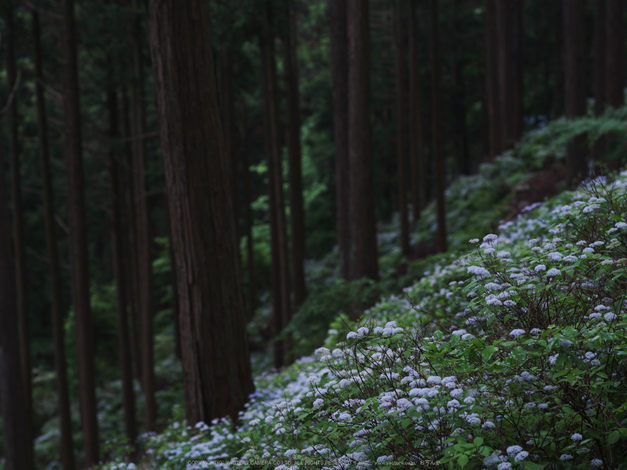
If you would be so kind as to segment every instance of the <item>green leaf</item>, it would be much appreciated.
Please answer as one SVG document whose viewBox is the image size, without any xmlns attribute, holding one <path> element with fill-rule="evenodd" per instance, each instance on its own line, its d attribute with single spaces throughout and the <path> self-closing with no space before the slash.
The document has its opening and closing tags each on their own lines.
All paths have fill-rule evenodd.
<svg viewBox="0 0 627 470">
<path fill-rule="evenodd" d="M 608 445 L 612 445 L 616 443 L 621 437 L 621 433 L 618 431 L 613 431 L 613 432 L 609 434 L 607 441 L 608 441 Z"/>
<path fill-rule="evenodd" d="M 483 351 L 481 355 L 482 355 L 483 361 L 488 362 L 493 355 L 497 350 L 498 349 L 494 346 L 487 346 Z"/>
<path fill-rule="evenodd" d="M 483 444 L 484 440 L 482 437 L 475 437 L 473 441 L 473 444 L 477 447 L 481 446 Z"/>
<path fill-rule="evenodd" d="M 528 461 L 524 461 L 524 470 L 539 470 L 545 468 L 546 464 L 540 464 Z"/>
<path fill-rule="evenodd" d="M 464 468 L 468 462 L 469 460 L 468 456 L 464 454 L 463 454 L 458 457 L 458 463 L 461 468 Z"/>
</svg>

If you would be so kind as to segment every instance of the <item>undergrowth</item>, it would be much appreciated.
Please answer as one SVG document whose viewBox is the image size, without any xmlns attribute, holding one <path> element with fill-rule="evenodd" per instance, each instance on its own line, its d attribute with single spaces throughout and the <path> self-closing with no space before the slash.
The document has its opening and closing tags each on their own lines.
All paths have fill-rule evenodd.
<svg viewBox="0 0 627 470">
<path fill-rule="evenodd" d="M 627 373 L 627 358 L 625 301 L 627 283 L 627 172 L 611 184 L 602 179 L 589 182 L 576 192 L 567 192 L 544 204 L 537 204 L 516 220 L 500 226 L 500 235 L 487 234 L 468 255 L 442 261 L 401 295 L 390 297 L 367 310 L 356 323 L 338 320 L 314 356 L 306 356 L 280 374 L 267 373 L 257 378 L 257 392 L 253 395 L 237 426 L 227 420 L 187 425 L 180 415 L 162 434 L 141 436 L 144 460 L 137 464 L 143 468 L 341 469 L 390 468 L 402 465 L 425 469 L 542 469 L 627 468 L 627 390 L 623 378 Z M 102 469 L 127 468 L 119 462 L 106 464 Z"/>
</svg>

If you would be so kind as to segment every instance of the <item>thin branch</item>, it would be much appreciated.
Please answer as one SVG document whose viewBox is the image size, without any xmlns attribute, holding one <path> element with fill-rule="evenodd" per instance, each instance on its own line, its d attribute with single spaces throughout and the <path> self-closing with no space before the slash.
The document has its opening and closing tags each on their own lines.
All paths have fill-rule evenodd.
<svg viewBox="0 0 627 470">
<path fill-rule="evenodd" d="M 19 71 L 17 76 L 12 90 L 8 98 L 6 106 L 1 110 L 0 111 L 0 116 L 2 116 L 7 113 L 11 106 L 13 100 L 18 89 L 21 78 L 21 71 Z"/>
<path fill-rule="evenodd" d="M 66 234 L 69 234 L 70 231 L 69 228 L 61 218 L 58 214 L 55 214 L 55 220 L 58 224 L 63 230 Z"/>
<path fill-rule="evenodd" d="M 60 92 L 56 90 L 50 86 L 42 79 L 38 78 L 37 80 L 38 82 L 45 90 L 47 92 L 57 101 L 61 103 L 63 103 L 65 98 L 63 93 Z"/>
<path fill-rule="evenodd" d="M 41 261 L 47 264 L 51 263 L 50 262 L 49 258 L 46 257 L 41 255 L 31 248 L 27 247 L 26 248 L 26 252 Z M 61 268 L 66 270 L 70 270 L 70 266 L 68 264 L 60 263 Z"/>
<path fill-rule="evenodd" d="M 28 9 L 44 16 L 47 16 L 55 19 L 62 20 L 63 16 L 60 14 L 43 8 L 27 0 L 22 0 L 22 2 Z"/>
</svg>

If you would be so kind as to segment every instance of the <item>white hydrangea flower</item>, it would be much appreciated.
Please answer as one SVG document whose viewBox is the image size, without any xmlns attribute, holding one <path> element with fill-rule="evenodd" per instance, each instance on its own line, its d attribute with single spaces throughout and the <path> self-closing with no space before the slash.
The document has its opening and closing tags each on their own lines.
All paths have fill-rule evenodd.
<svg viewBox="0 0 627 470">
<path fill-rule="evenodd" d="M 546 270 L 546 266 L 542 264 L 539 264 L 533 269 L 537 272 L 544 271 Z"/>
<path fill-rule="evenodd" d="M 526 333 L 524 329 L 513 329 L 509 334 L 509 335 L 514 337 L 518 337 Z"/>
<path fill-rule="evenodd" d="M 498 239 L 498 235 L 494 234 L 489 234 L 483 237 L 483 241 L 487 243 L 492 243 Z"/>
<path fill-rule="evenodd" d="M 581 441 L 583 437 L 580 433 L 574 433 L 571 437 L 572 440 L 575 441 Z"/>
<path fill-rule="evenodd" d="M 553 261 L 559 261 L 563 259 L 563 255 L 561 253 L 557 252 L 553 252 L 548 254 L 548 258 Z"/>
<path fill-rule="evenodd" d="M 509 446 L 507 449 L 507 454 L 509 455 L 516 454 L 522 451 L 523 451 L 523 449 L 522 447 L 518 445 L 513 445 L 515 446 Z"/>
<path fill-rule="evenodd" d="M 590 465 L 595 467 L 599 467 L 603 465 L 603 461 L 599 459 L 594 459 L 590 461 Z"/>
<path fill-rule="evenodd" d="M 551 277 L 562 275 L 560 270 L 555 268 L 552 268 L 548 270 L 546 274 Z"/>
<path fill-rule="evenodd" d="M 316 348 L 315 355 L 329 355 L 330 353 L 329 349 L 325 348 L 326 347 L 322 347 L 317 349 Z"/>
<path fill-rule="evenodd" d="M 516 461 L 521 461 L 528 457 L 529 453 L 526 451 L 522 451 L 518 453 L 517 453 L 514 459 Z"/>
<path fill-rule="evenodd" d="M 567 461 L 573 459 L 573 456 L 569 454 L 563 454 L 560 456 L 560 460 L 565 461 Z"/>
<path fill-rule="evenodd" d="M 608 313 L 604 315 L 604 319 L 609 322 L 615 320 L 617 316 L 613 313 Z"/>
</svg>

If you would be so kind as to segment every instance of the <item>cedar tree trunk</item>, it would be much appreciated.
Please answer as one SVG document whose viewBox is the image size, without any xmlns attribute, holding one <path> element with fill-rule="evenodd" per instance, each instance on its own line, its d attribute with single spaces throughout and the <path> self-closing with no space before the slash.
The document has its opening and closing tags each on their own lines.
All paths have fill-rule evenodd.
<svg viewBox="0 0 627 470">
<path fill-rule="evenodd" d="M 189 0 L 183 4 L 174 0 L 150 0 L 151 46 L 170 212 L 173 249 L 177 273 L 187 422 L 191 424 L 229 415 L 234 421 L 254 388 L 251 373 L 246 332 L 245 311 L 238 266 L 236 228 L 232 210 L 232 188 L 228 177 L 230 173 L 219 109 L 210 27 L 209 4 L 201 0 Z"/>
</svg>

